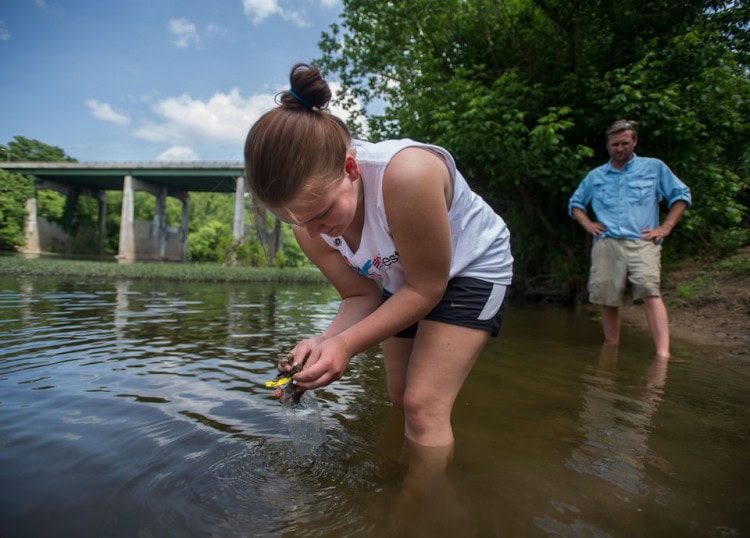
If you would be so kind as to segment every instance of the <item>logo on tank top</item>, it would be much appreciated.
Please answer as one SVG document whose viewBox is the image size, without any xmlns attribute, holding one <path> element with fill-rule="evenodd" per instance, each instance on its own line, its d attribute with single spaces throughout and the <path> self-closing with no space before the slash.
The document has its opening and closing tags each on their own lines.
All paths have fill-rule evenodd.
<svg viewBox="0 0 750 538">
<path fill-rule="evenodd" d="M 399 262 L 399 256 L 397 251 L 395 251 L 390 256 L 378 256 L 373 259 L 369 259 L 360 267 L 352 263 L 348 257 L 344 256 L 345 261 L 350 267 L 361 275 L 368 278 L 375 279 L 383 279 L 383 271 L 387 271 L 392 266 Z"/>
</svg>

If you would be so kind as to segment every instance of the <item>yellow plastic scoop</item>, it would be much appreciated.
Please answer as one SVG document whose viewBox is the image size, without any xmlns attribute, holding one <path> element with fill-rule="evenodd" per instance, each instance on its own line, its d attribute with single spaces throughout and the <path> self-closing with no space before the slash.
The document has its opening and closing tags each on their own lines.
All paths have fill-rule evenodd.
<svg viewBox="0 0 750 538">
<path fill-rule="evenodd" d="M 282 377 L 277 379 L 265 382 L 265 386 L 268 387 L 283 387 L 293 379 L 290 377 Z"/>
</svg>

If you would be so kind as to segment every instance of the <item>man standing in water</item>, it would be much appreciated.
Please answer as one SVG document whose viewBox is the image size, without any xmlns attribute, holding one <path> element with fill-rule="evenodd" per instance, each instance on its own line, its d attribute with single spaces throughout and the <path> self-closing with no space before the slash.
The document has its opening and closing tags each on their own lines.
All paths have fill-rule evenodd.
<svg viewBox="0 0 750 538">
<path fill-rule="evenodd" d="M 643 300 L 650 332 L 659 357 L 668 359 L 670 352 L 668 314 L 660 293 L 661 247 L 663 239 L 667 237 L 691 203 L 690 189 L 659 159 L 636 156 L 634 152 L 637 142 L 637 121 L 618 120 L 605 131 L 610 161 L 590 171 L 569 200 L 568 212 L 594 239 L 591 256 L 592 261 L 588 284 L 589 301 L 602 306 L 602 320 L 605 343 L 619 345 L 620 333 L 619 307 L 622 303 L 627 279 L 631 283 L 633 300 Z M 667 201 L 669 211 L 663 223 L 659 226 L 659 203 L 662 199 Z M 586 212 L 590 203 L 597 220 L 591 220 Z"/>
</svg>

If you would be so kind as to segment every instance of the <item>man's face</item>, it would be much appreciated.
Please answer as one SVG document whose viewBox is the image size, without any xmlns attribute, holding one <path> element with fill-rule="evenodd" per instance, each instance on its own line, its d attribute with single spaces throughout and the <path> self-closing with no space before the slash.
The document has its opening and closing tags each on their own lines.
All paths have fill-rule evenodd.
<svg viewBox="0 0 750 538">
<path fill-rule="evenodd" d="M 617 168 L 622 168 L 631 158 L 637 143 L 637 139 L 633 131 L 629 130 L 619 132 L 609 135 L 607 143 L 607 149 L 612 160 L 612 164 Z"/>
</svg>

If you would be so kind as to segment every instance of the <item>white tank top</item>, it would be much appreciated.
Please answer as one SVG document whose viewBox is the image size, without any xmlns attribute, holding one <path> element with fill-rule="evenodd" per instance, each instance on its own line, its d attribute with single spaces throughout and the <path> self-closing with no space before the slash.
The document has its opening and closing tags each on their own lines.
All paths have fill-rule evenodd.
<svg viewBox="0 0 750 538">
<path fill-rule="evenodd" d="M 382 182 L 386 167 L 395 154 L 408 147 L 427 148 L 443 159 L 449 171 L 453 185 L 453 200 L 448 213 L 451 231 L 452 247 L 450 278 L 458 276 L 471 277 L 506 286 L 511 284 L 513 260 L 510 249 L 510 235 L 505 223 L 480 196 L 472 191 L 456 167 L 453 157 L 443 148 L 406 139 L 373 143 L 358 141 L 353 142 L 360 171 L 364 193 L 364 223 L 359 249 L 354 253 L 342 237 L 321 236 L 327 244 L 338 250 L 350 266 L 362 275 L 379 281 L 386 290 L 393 293 L 403 285 L 405 278 L 399 255 L 394 244 L 387 221 L 383 203 Z"/>
</svg>

